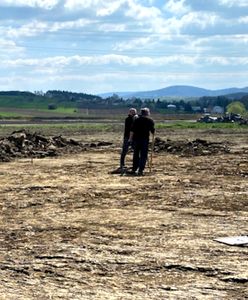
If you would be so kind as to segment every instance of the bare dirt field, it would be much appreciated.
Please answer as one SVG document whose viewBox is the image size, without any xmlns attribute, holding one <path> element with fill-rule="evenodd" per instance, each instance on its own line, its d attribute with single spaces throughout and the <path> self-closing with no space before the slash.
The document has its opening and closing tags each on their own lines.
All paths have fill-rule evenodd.
<svg viewBox="0 0 248 300">
<path fill-rule="evenodd" d="M 109 173 L 118 166 L 121 142 L 121 133 L 114 133 L 83 135 L 77 134 L 76 139 L 83 141 L 112 141 L 113 145 L 92 148 L 76 153 L 68 153 L 64 155 L 39 159 L 24 158 L 0 163 L 0 207 L 1 211 L 0 230 L 0 299 L 14 300 L 21 299 L 98 299 L 115 300 L 200 299 L 248 299 L 248 247 L 230 246 L 213 241 L 218 237 L 248 235 L 248 130 L 237 132 L 230 130 L 171 130 L 157 133 L 162 139 L 182 140 L 199 138 L 214 142 L 227 142 L 231 152 L 197 155 L 183 155 L 162 151 L 154 153 L 152 170 L 146 169 L 144 177 L 121 176 Z M 127 164 L 131 166 L 131 152 L 127 158 Z"/>
</svg>

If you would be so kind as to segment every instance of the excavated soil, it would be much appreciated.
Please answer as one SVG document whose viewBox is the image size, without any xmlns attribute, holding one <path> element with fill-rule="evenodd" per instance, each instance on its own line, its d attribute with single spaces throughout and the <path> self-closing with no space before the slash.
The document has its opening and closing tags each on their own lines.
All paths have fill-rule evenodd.
<svg viewBox="0 0 248 300">
<path fill-rule="evenodd" d="M 51 157 L 61 155 L 67 153 L 77 153 L 82 151 L 86 151 L 93 148 L 112 145 L 112 143 L 110 142 L 85 143 L 77 141 L 74 139 L 67 139 L 61 136 L 62 135 L 57 136 L 47 137 L 43 135 L 38 134 L 35 132 L 33 133 L 24 129 L 20 129 L 22 130 L 12 132 L 9 136 L 0 138 L 0 161 L 8 162 L 16 158 L 38 158 Z"/>
<path fill-rule="evenodd" d="M 248 299 L 248 247 L 230 246 L 213 241 L 218 237 L 247 235 L 248 215 L 248 149 L 247 130 L 239 134 L 216 132 L 189 133 L 189 140 L 184 139 L 187 133 L 178 131 L 173 134 L 173 141 L 168 141 L 167 134 L 161 135 L 155 144 L 152 169 L 147 168 L 144 177 L 121 176 L 117 174 L 109 174 L 118 166 L 121 140 L 116 142 L 115 136 L 102 137 L 90 136 L 89 145 L 94 139 L 107 140 L 107 144 L 97 144 L 92 147 L 81 147 L 86 144 L 82 135 L 76 151 L 71 144 L 56 157 L 37 158 L 34 154 L 34 146 L 23 142 L 19 152 L 24 151 L 26 156 L 11 157 L 11 162 L 0 162 L 0 207 L 1 211 L 0 232 L 0 299 L 14 300 L 19 299 L 107 299 L 139 300 L 176 299 Z M 49 140 L 49 149 L 57 150 L 58 145 L 52 144 L 53 138 L 43 137 L 43 144 L 45 139 Z M 127 164 L 131 166 L 131 152 L 127 158 Z M 28 144 L 31 156 L 26 153 Z M 62 139 L 65 144 L 71 139 Z"/>
</svg>

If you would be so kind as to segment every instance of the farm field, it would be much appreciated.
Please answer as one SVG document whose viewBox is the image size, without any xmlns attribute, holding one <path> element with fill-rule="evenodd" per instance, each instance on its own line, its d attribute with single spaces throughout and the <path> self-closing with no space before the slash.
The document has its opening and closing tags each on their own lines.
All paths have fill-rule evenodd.
<svg viewBox="0 0 248 300">
<path fill-rule="evenodd" d="M 84 142 L 108 141 L 113 144 L 102 147 L 93 147 L 86 150 L 43 159 L 17 158 L 9 162 L 1 162 L 0 175 L 0 299 L 12 300 L 25 299 L 121 300 L 196 299 L 248 299 L 248 247 L 230 246 L 216 242 L 214 238 L 231 236 L 248 235 L 248 129 L 236 130 L 229 128 L 209 129 L 161 128 L 157 130 L 156 136 L 164 140 L 182 141 L 200 139 L 227 145 L 230 151 L 213 153 L 207 151 L 198 156 L 194 152 L 183 155 L 166 151 L 154 152 L 152 169 L 147 168 L 144 177 L 121 176 L 110 172 L 118 167 L 122 134 L 121 128 L 85 131 L 81 128 L 73 132 L 65 128 L 58 127 L 58 134 Z M 132 153 L 128 153 L 127 164 L 131 166 Z M 49 129 L 45 128 L 45 133 L 49 136 Z M 50 133 L 56 135 L 56 127 Z"/>
</svg>

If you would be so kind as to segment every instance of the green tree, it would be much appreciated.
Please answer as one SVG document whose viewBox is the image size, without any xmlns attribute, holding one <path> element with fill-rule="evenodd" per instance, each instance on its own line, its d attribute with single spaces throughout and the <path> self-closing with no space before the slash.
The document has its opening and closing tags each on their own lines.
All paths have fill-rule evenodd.
<svg viewBox="0 0 248 300">
<path fill-rule="evenodd" d="M 227 112 L 229 113 L 233 113 L 243 115 L 246 113 L 246 109 L 245 106 L 242 102 L 238 101 L 235 101 L 231 103 L 227 106 Z"/>
</svg>

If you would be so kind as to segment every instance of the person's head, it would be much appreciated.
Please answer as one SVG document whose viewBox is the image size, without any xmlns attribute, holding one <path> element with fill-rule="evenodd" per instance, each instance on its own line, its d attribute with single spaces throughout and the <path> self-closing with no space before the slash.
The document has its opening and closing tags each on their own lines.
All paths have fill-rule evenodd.
<svg viewBox="0 0 248 300">
<path fill-rule="evenodd" d="M 130 108 L 129 111 L 128 115 L 133 116 L 135 116 L 137 114 L 137 110 L 134 108 Z"/>
<path fill-rule="evenodd" d="M 149 116 L 150 115 L 150 111 L 149 108 L 141 108 L 141 116 Z"/>
</svg>

